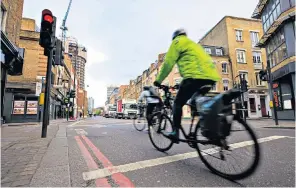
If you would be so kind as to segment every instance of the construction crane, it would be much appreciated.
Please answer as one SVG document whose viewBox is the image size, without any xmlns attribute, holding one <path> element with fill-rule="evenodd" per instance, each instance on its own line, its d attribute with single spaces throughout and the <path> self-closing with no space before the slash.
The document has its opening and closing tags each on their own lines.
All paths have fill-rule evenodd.
<svg viewBox="0 0 296 188">
<path fill-rule="evenodd" d="M 60 28 L 62 31 L 62 40 L 65 46 L 66 32 L 68 29 L 66 26 L 66 22 L 70 9 L 72 2 L 72 0 L 70 0 L 69 3 L 65 16 L 63 20 L 62 25 Z"/>
</svg>

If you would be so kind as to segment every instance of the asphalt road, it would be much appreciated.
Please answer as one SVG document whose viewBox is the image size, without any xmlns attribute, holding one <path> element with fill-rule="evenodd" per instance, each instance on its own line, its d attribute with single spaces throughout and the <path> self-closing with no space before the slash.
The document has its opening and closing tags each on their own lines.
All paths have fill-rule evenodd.
<svg viewBox="0 0 296 188">
<path fill-rule="evenodd" d="M 138 132 L 133 126 L 132 120 L 107 119 L 102 117 L 92 117 L 79 122 L 67 128 L 67 134 L 69 146 L 69 155 L 71 178 L 71 186 L 79 187 L 86 186 L 125 186 L 148 187 L 208 187 L 212 186 L 235 187 L 241 186 L 270 187 L 295 187 L 295 129 L 281 129 L 255 128 L 256 136 L 261 139 L 261 162 L 256 172 L 252 175 L 242 180 L 234 182 L 222 178 L 210 172 L 196 155 L 197 151 L 183 143 L 173 146 L 168 152 L 164 153 L 157 151 L 150 142 L 147 131 Z M 236 164 L 236 159 L 231 161 L 229 166 L 222 166 L 219 162 L 219 167 L 232 172 L 242 165 L 247 164 L 248 160 L 248 152 L 251 147 L 246 144 L 249 138 L 244 135 L 245 131 L 237 131 L 229 142 L 234 144 L 239 147 L 235 152 L 239 157 L 240 161 Z"/>
</svg>

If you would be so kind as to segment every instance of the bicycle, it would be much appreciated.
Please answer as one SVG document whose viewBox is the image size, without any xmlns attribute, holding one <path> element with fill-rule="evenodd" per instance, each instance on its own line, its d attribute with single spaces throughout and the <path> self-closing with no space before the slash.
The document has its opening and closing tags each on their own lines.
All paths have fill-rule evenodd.
<svg viewBox="0 0 296 188">
<path fill-rule="evenodd" d="M 232 113 L 233 100 L 234 100 L 241 96 L 241 91 L 236 89 L 232 89 L 218 95 L 213 98 L 205 98 L 205 95 L 211 90 L 212 86 L 210 84 L 202 87 L 192 96 L 190 100 L 192 103 L 187 104 L 193 109 L 191 121 L 188 134 L 187 135 L 182 125 L 180 128 L 184 138 L 180 138 L 179 141 L 187 143 L 190 147 L 196 149 L 199 156 L 206 167 L 216 174 L 222 177 L 233 180 L 239 180 L 251 175 L 257 168 L 259 164 L 260 154 L 260 150 L 256 135 L 247 123 L 241 119 L 238 115 Z M 248 133 L 254 143 L 247 146 L 253 146 L 253 151 L 254 157 L 253 157 L 250 165 L 243 170 L 240 165 L 246 162 L 246 160 L 234 167 L 240 166 L 242 172 L 236 173 L 238 172 L 232 173 L 232 169 L 229 168 L 230 172 L 223 172 L 211 164 L 213 160 L 222 161 L 226 161 L 225 157 L 227 156 L 228 152 L 234 151 L 232 152 L 238 151 L 238 148 L 232 147 L 232 144 L 228 144 L 227 140 L 233 131 L 235 121 L 242 125 Z M 149 125 L 149 137 L 152 144 L 156 149 L 162 152 L 168 151 L 173 145 L 173 141 L 168 138 L 163 132 L 168 129 L 172 130 L 172 120 L 162 111 L 153 114 L 151 119 L 156 118 L 157 123 Z M 216 129 L 221 133 L 220 137 L 210 138 L 205 134 L 208 133 L 202 130 L 203 118 L 206 114 L 205 106 L 214 101 L 219 101 L 223 108 L 218 115 L 220 125 Z M 155 143 L 153 130 L 155 130 L 157 136 L 161 136 L 167 140 L 168 144 L 164 147 L 159 146 Z M 175 88 L 162 85 L 159 87 L 165 91 L 165 95 L 169 95 L 169 89 Z M 202 150 L 201 147 L 211 145 L 215 148 Z M 197 116 L 201 116 L 200 117 L 194 128 L 194 121 Z M 214 157 L 212 161 L 206 160 L 207 156 Z M 199 103 L 195 103 L 196 100 L 203 101 Z M 213 155 L 218 153 L 218 157 Z M 169 98 L 164 99 L 169 101 Z M 199 135 L 199 130 L 202 133 Z M 165 125 L 162 125 L 163 121 Z M 231 162 L 234 160 L 228 160 Z M 169 102 L 167 101 L 163 103 Z M 240 130 L 236 132 L 242 131 Z"/>
<path fill-rule="evenodd" d="M 139 115 L 138 113 L 137 116 L 137 117 L 133 119 L 133 124 L 136 130 L 141 131 L 143 131 L 145 129 L 147 122 L 146 118 L 145 113 L 147 106 L 143 104 L 138 104 Z"/>
</svg>

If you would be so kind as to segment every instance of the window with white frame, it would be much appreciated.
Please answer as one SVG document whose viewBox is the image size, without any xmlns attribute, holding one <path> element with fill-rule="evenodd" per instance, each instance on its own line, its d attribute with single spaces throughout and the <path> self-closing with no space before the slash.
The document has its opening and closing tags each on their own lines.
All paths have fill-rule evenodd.
<svg viewBox="0 0 296 188">
<path fill-rule="evenodd" d="M 216 91 L 217 89 L 217 84 L 216 83 L 212 86 L 211 90 L 213 91 Z"/>
<path fill-rule="evenodd" d="M 246 63 L 246 55 L 245 52 L 246 54 L 245 50 L 236 50 L 237 60 L 238 63 Z"/>
<path fill-rule="evenodd" d="M 222 49 L 220 49 L 216 48 L 216 55 L 218 56 L 222 56 L 223 54 Z"/>
<path fill-rule="evenodd" d="M 242 30 L 236 30 L 236 40 L 239 41 L 243 41 L 243 39 Z"/>
<path fill-rule="evenodd" d="M 239 74 L 242 79 L 247 81 L 248 83 L 248 72 L 244 71 L 239 71 Z"/>
<path fill-rule="evenodd" d="M 209 54 L 211 54 L 211 48 L 205 48 L 205 51 Z"/>
<path fill-rule="evenodd" d="M 262 63 L 261 52 L 254 52 L 252 53 L 253 55 L 253 63 L 256 64 L 261 64 Z"/>
<path fill-rule="evenodd" d="M 259 72 L 255 72 L 256 80 L 256 85 L 259 86 L 263 86 L 263 83 L 261 79 L 260 80 Z"/>
<path fill-rule="evenodd" d="M 222 72 L 223 74 L 227 74 L 228 72 L 228 63 L 225 62 L 221 64 L 222 68 Z"/>
<path fill-rule="evenodd" d="M 251 31 L 250 33 L 252 45 L 253 48 L 259 41 L 259 33 L 254 31 Z"/>
<path fill-rule="evenodd" d="M 229 89 L 229 80 L 225 80 L 227 79 L 223 80 L 223 90 L 226 91 Z"/>
</svg>

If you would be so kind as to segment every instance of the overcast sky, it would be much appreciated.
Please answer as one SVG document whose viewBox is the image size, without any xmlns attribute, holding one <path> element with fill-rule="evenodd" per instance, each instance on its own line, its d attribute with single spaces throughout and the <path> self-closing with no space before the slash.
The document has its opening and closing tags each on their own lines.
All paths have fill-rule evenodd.
<svg viewBox="0 0 296 188">
<path fill-rule="evenodd" d="M 106 86 L 110 84 L 128 84 L 130 79 L 134 79 L 144 71 L 151 63 L 155 62 L 159 53 L 166 52 L 171 42 L 171 36 L 175 29 L 182 27 L 186 29 L 190 38 L 197 41 L 222 18 L 226 15 L 249 18 L 254 10 L 259 0 L 73 0 L 66 24 L 69 30 L 66 36 L 72 36 L 78 39 L 79 43 L 87 47 L 88 51 L 88 57 L 86 69 L 86 85 L 89 85 L 88 92 L 88 96 L 92 96 L 95 100 L 95 106 L 103 105 L 106 100 Z M 44 9 L 50 9 L 58 20 L 57 24 L 58 34 L 61 34 L 60 27 L 68 6 L 69 0 L 25 0 L 24 5 L 23 17 L 32 18 L 36 20 L 36 24 L 40 27 L 41 11 Z"/>
</svg>

